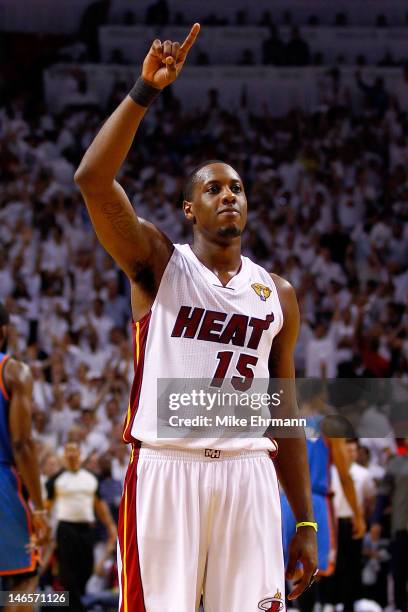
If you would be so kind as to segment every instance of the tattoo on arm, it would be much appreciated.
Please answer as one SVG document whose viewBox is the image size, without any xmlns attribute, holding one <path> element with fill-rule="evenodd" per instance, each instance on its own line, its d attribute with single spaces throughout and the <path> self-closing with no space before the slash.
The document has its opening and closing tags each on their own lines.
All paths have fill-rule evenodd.
<svg viewBox="0 0 408 612">
<path fill-rule="evenodd" d="M 101 210 L 111 223 L 113 229 L 124 239 L 130 241 L 134 241 L 139 238 L 134 217 L 131 212 L 124 207 L 120 202 L 107 202 L 101 205 Z"/>
</svg>

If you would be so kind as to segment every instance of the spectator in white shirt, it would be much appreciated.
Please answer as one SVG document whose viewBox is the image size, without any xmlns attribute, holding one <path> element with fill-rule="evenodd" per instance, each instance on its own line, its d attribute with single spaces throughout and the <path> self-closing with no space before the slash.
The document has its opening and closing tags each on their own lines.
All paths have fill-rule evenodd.
<svg viewBox="0 0 408 612">
<path fill-rule="evenodd" d="M 50 419 L 50 428 L 56 433 L 58 437 L 59 444 L 64 443 L 68 432 L 75 423 L 80 413 L 80 397 L 79 393 L 72 392 L 68 393 L 68 397 L 66 401 L 64 391 L 60 386 L 54 385 L 53 392 L 53 400 L 49 403 Z M 77 400 L 78 407 L 74 404 Z"/>
<path fill-rule="evenodd" d="M 5 255 L 0 251 L 0 300 L 2 301 L 11 294 L 14 286 L 14 282 L 12 276 L 10 267 L 8 265 Z"/>
<path fill-rule="evenodd" d="M 363 215 L 363 211 L 357 207 L 356 203 L 353 199 L 353 193 L 345 193 L 340 199 L 337 214 L 338 214 L 339 222 L 343 229 L 350 231 L 354 229 L 358 222 L 360 222 Z"/>
<path fill-rule="evenodd" d="M 399 223 L 393 223 L 392 228 L 392 235 L 388 243 L 388 249 L 389 255 L 392 261 L 398 262 L 404 267 L 408 267 L 408 237 L 404 235 L 404 226 Z"/>
<path fill-rule="evenodd" d="M 355 345 L 355 323 L 353 319 L 351 307 L 347 307 L 341 311 L 336 311 L 331 324 L 330 333 L 333 339 L 335 346 L 338 373 L 341 377 L 341 372 L 348 373 L 350 372 L 351 364 L 353 357 L 353 349 Z"/>
<path fill-rule="evenodd" d="M 101 296 L 105 303 L 105 313 L 114 321 L 115 327 L 123 328 L 126 326 L 129 319 L 129 306 L 128 301 L 124 296 L 119 294 L 119 290 L 118 281 L 115 279 L 111 279 L 108 284 L 103 296 Z"/>
<path fill-rule="evenodd" d="M 74 293 L 74 305 L 75 313 L 81 313 L 87 310 L 94 296 L 92 289 L 93 288 L 94 272 L 93 258 L 89 250 L 83 248 L 77 253 L 77 257 L 75 265 L 73 265 Z"/>
<path fill-rule="evenodd" d="M 106 315 L 104 311 L 104 303 L 100 298 L 96 298 L 93 302 L 92 310 L 89 314 L 87 311 L 83 313 L 75 324 L 75 329 L 82 330 L 92 328 L 97 334 L 101 348 L 105 348 L 108 343 L 110 332 L 114 326 L 114 322 L 113 319 Z"/>
<path fill-rule="evenodd" d="M 98 393 L 94 383 L 91 379 L 90 373 L 95 374 L 90 369 L 89 364 L 82 361 L 79 364 L 76 371 L 76 388 L 80 394 L 81 400 L 81 406 L 94 406 Z M 99 376 L 98 372 L 96 375 Z"/>
<path fill-rule="evenodd" d="M 98 423 L 96 413 L 93 407 L 85 407 L 81 409 L 81 414 L 78 425 L 85 430 L 85 436 L 82 442 L 82 447 L 84 454 L 84 459 L 90 456 L 92 452 L 103 453 L 108 450 L 109 446 L 108 438 L 98 428 Z"/>
<path fill-rule="evenodd" d="M 97 431 L 101 432 L 105 436 L 109 437 L 111 433 L 113 427 L 121 423 L 122 419 L 121 408 L 119 402 L 115 397 L 112 396 L 107 399 L 106 403 L 103 407 L 97 408 L 98 420 L 96 427 Z"/>
<path fill-rule="evenodd" d="M 61 228 L 56 225 L 51 229 L 51 235 L 42 245 L 41 250 L 40 269 L 43 271 L 47 270 L 52 272 L 57 271 L 63 272 L 66 268 L 69 261 L 69 252 L 67 243 L 65 239 Z"/>
<path fill-rule="evenodd" d="M 58 345 L 58 343 L 62 341 L 69 328 L 66 314 L 59 303 L 54 303 L 53 312 L 49 314 L 46 318 L 41 318 L 38 331 L 38 335 L 41 347 L 47 354 L 51 354 L 54 346 Z"/>
<path fill-rule="evenodd" d="M 125 478 L 130 456 L 130 451 L 129 446 L 125 445 L 119 441 L 115 441 L 111 446 L 111 451 L 113 456 L 112 463 L 112 474 L 113 478 L 121 482 L 123 486 Z"/>
<path fill-rule="evenodd" d="M 316 278 L 317 285 L 320 291 L 324 292 L 327 288 L 331 280 L 335 280 L 343 284 L 345 283 L 345 277 L 341 266 L 337 263 L 332 261 L 330 252 L 328 248 L 322 247 L 319 254 L 311 268 L 311 272 Z"/>
<path fill-rule="evenodd" d="M 81 357 L 82 361 L 87 364 L 92 372 L 95 373 L 95 378 L 98 374 L 101 376 L 105 368 L 112 359 L 112 350 L 106 344 L 104 348 L 100 344 L 99 337 L 94 327 L 89 327 L 86 332 L 86 336 L 81 345 L 82 356 Z"/>
<path fill-rule="evenodd" d="M 316 323 L 313 335 L 306 343 L 305 368 L 305 377 L 332 378 L 336 376 L 336 360 L 335 345 L 332 337 L 328 333 L 327 324 L 321 321 Z"/>
<path fill-rule="evenodd" d="M 51 450 L 56 449 L 57 445 L 57 436 L 55 432 L 50 429 L 49 424 L 49 417 L 47 413 L 41 410 L 34 410 L 32 417 L 33 426 L 33 430 L 32 434 L 34 440 L 38 441 L 47 446 Z"/>
<path fill-rule="evenodd" d="M 359 448 L 358 439 L 349 439 L 347 442 L 347 449 L 350 462 L 350 474 L 353 480 L 358 503 L 367 521 L 370 518 L 374 509 L 374 505 L 376 493 L 376 488 L 374 480 L 368 468 L 358 463 Z"/>
<path fill-rule="evenodd" d="M 47 410 L 53 398 L 51 384 L 46 381 L 41 361 L 37 361 L 31 363 L 31 370 L 33 377 L 33 399 L 37 406 L 42 410 Z"/>
</svg>

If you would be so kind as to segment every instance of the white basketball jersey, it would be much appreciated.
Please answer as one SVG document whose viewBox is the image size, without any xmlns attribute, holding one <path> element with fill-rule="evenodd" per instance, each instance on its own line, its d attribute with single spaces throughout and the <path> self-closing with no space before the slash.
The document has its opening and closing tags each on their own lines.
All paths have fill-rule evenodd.
<svg viewBox="0 0 408 612">
<path fill-rule="evenodd" d="M 232 450 L 275 450 L 276 444 L 269 437 L 223 437 L 163 437 L 158 434 L 157 404 L 158 400 L 158 379 L 225 379 L 239 382 L 248 378 L 269 379 L 268 360 L 273 339 L 279 332 L 283 323 L 283 315 L 276 287 L 269 273 L 246 257 L 242 256 L 242 264 L 238 273 L 224 287 L 215 274 L 199 261 L 189 245 L 175 245 L 174 251 L 164 272 L 156 298 L 149 313 L 138 322 L 133 324 L 135 364 L 135 374 L 124 432 L 125 441 L 160 447 Z"/>
</svg>

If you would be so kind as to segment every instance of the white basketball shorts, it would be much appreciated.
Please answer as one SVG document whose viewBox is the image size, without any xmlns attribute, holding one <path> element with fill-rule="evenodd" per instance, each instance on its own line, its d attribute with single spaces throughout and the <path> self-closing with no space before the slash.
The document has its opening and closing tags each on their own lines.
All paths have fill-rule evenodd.
<svg viewBox="0 0 408 612">
<path fill-rule="evenodd" d="M 133 451 L 125 482 L 119 521 L 118 567 L 120 583 L 120 612 L 197 612 L 203 594 L 205 612 L 221 612 L 270 610 L 277 612 L 284 609 L 284 573 L 279 492 L 274 465 L 267 451 L 251 451 L 239 452 L 156 449 L 143 447 Z"/>
</svg>

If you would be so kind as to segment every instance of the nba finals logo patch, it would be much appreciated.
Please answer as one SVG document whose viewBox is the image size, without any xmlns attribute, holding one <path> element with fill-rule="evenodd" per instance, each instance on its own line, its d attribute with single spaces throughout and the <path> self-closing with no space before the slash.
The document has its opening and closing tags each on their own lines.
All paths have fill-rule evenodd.
<svg viewBox="0 0 408 612">
<path fill-rule="evenodd" d="M 271 293 L 271 289 L 268 287 L 262 284 L 258 283 L 255 283 L 251 285 L 251 286 L 262 301 L 266 301 L 269 297 Z"/>
<path fill-rule="evenodd" d="M 273 597 L 266 598 L 259 602 L 258 607 L 259 610 L 267 611 L 272 612 L 278 612 L 284 609 L 284 603 L 279 589 L 278 588 Z"/>
</svg>

